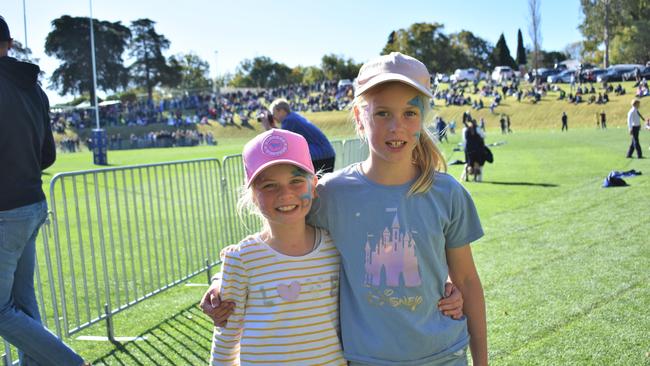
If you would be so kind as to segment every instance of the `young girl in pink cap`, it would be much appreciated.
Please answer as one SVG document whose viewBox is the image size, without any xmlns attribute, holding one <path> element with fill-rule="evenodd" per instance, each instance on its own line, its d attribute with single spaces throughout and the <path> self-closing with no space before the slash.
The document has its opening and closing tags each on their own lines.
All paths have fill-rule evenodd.
<svg viewBox="0 0 650 366">
<path fill-rule="evenodd" d="M 482 287 L 473 261 L 469 244 L 483 235 L 475 206 L 467 191 L 445 171 L 447 164 L 423 124 L 430 120 L 430 76 L 425 66 L 414 58 L 398 53 L 392 53 L 370 61 L 362 67 L 357 78 L 352 114 L 359 136 L 367 142 L 370 150 L 368 159 L 323 177 L 317 188 L 318 199 L 311 211 L 309 222 L 328 229 L 341 257 L 340 304 L 341 336 L 345 358 L 353 365 L 467 365 L 466 348 L 470 345 L 474 365 L 487 365 L 487 349 L 485 307 Z M 439 302 L 446 295 L 445 282 L 449 276 L 465 297 L 463 309 L 466 316 L 456 320 L 444 315 Z M 228 312 L 228 306 L 222 306 L 220 312 Z"/>
<path fill-rule="evenodd" d="M 273 129 L 259 135 L 245 145 L 243 154 L 247 190 L 239 204 L 261 216 L 264 225 L 262 230 L 241 242 L 226 253 L 222 267 L 221 297 L 235 303 L 234 311 L 225 327 L 215 327 L 211 356 L 212 365 L 266 364 L 301 365 L 312 364 L 347 365 L 342 355 L 338 332 L 338 299 L 339 255 L 326 231 L 306 224 L 305 218 L 312 206 L 317 180 L 306 140 L 300 135 L 285 130 Z"/>
</svg>

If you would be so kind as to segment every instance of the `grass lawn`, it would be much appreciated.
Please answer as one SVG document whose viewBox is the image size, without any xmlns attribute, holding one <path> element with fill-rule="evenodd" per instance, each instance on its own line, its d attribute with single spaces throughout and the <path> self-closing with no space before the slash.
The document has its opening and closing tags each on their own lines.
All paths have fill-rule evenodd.
<svg viewBox="0 0 650 366">
<path fill-rule="evenodd" d="M 490 360 L 494 365 L 650 365 L 650 314 L 650 269 L 650 221 L 647 217 L 650 192 L 650 159 L 638 160 L 623 157 L 630 141 L 623 122 L 632 96 L 616 97 L 605 107 L 610 121 L 608 130 L 595 130 L 595 112 L 604 106 L 576 105 L 556 101 L 552 92 L 541 103 L 536 105 L 507 100 L 496 111 L 511 114 L 515 134 L 498 134 L 497 117 L 485 110 L 474 113 L 475 118 L 485 114 L 488 124 L 488 143 L 503 142 L 492 148 L 496 163 L 486 166 L 483 183 L 463 183 L 475 200 L 487 235 L 472 246 L 475 260 L 484 285 L 488 316 Z M 124 343 L 118 348 L 109 343 L 76 340 L 76 335 L 67 342 L 96 365 L 197 365 L 206 363 L 211 345 L 211 324 L 195 306 L 206 287 L 178 286 L 117 315 L 115 319 L 116 336 L 143 336 L 145 340 Z M 163 161 L 222 156 L 239 152 L 247 136 L 229 136 L 220 138 L 218 146 L 109 152 L 109 162 L 115 166 Z M 331 136 L 350 136 L 351 130 L 344 112 L 309 115 Z M 90 153 L 60 154 L 58 161 L 48 172 L 50 178 L 56 172 L 93 168 Z M 643 175 L 626 179 L 628 187 L 603 189 L 601 183 L 610 170 L 641 170 Z M 440 145 L 449 160 L 462 159 L 461 153 L 452 151 L 459 138 L 458 133 Z M 446 120 L 459 117 L 466 108 L 436 108 Z M 569 114 L 569 133 L 559 132 L 561 110 Z M 642 130 L 641 139 L 645 155 L 650 157 L 650 133 Z M 79 335 L 104 335 L 103 323 L 82 331 Z M 461 166 L 453 165 L 448 170 L 456 177 L 460 176 Z M 204 273 L 191 280 L 195 284 L 207 282 Z M 650 117 L 650 106 L 642 103 L 641 112 Z"/>
</svg>

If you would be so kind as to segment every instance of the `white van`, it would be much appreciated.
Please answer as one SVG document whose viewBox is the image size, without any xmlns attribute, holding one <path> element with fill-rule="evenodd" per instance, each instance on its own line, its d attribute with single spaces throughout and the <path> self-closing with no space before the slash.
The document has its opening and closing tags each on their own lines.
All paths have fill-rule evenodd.
<svg viewBox="0 0 650 366">
<path fill-rule="evenodd" d="M 508 66 L 497 66 L 492 73 L 491 78 L 493 81 L 500 82 L 504 80 L 509 80 L 513 78 L 514 74 L 513 69 Z"/>
</svg>

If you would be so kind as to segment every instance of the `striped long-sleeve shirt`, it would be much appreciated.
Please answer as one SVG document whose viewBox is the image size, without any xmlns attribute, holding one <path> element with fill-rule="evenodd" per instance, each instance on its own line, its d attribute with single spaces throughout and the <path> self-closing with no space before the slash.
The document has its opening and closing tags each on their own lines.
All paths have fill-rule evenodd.
<svg viewBox="0 0 650 366">
<path fill-rule="evenodd" d="M 215 327 L 211 357 L 211 365 L 264 365 L 268 364 L 297 365 L 345 365 L 338 334 L 338 287 L 340 259 L 331 239 L 325 230 L 316 229 L 317 235 L 315 249 L 306 255 L 298 257 L 284 255 L 272 249 L 257 235 L 252 239 L 238 244 L 235 250 L 227 254 L 222 267 L 222 278 L 221 297 L 237 304 L 225 328 Z"/>
</svg>

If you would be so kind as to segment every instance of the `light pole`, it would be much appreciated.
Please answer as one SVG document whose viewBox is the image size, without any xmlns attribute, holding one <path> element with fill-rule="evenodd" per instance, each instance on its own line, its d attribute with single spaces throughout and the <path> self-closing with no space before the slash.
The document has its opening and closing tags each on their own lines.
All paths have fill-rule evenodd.
<svg viewBox="0 0 650 366">
<path fill-rule="evenodd" d="M 213 94 L 216 94 L 218 89 L 217 82 L 218 84 L 217 60 L 218 62 L 218 51 L 216 50 L 214 51 L 215 59 L 214 68 L 215 72 L 215 76 L 213 86 Z"/>
<path fill-rule="evenodd" d="M 23 6 L 24 24 L 24 47 L 26 51 L 28 48 L 27 34 L 26 17 L 26 9 L 25 0 L 23 0 Z"/>
<path fill-rule="evenodd" d="M 94 164 L 99 165 L 108 165 L 107 160 L 107 151 L 105 131 L 100 128 L 99 113 L 97 98 L 97 85 L 96 66 L 93 23 L 92 6 L 92 0 L 89 0 L 90 14 L 89 20 L 90 28 L 91 54 L 92 65 L 93 83 L 94 108 L 95 112 L 96 127 L 93 131 L 93 156 Z"/>
</svg>

